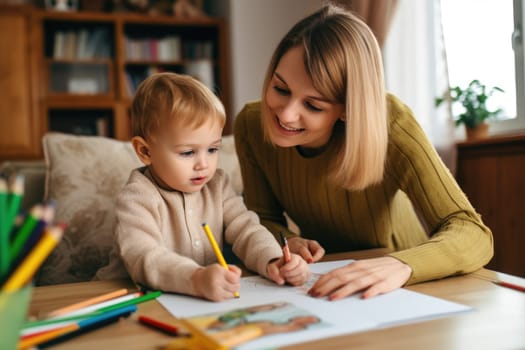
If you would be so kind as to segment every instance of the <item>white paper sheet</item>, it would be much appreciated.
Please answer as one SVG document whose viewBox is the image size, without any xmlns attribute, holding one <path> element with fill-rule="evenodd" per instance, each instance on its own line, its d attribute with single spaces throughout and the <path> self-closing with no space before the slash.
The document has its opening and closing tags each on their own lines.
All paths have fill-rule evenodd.
<svg viewBox="0 0 525 350">
<path fill-rule="evenodd" d="M 282 301 L 290 302 L 301 308 L 311 311 L 325 322 L 329 323 L 332 327 L 320 328 L 313 328 L 292 333 L 280 334 L 262 337 L 244 344 L 236 348 L 240 350 L 256 349 L 282 346 L 327 337 L 430 319 L 472 310 L 470 307 L 404 289 L 399 289 L 389 293 L 364 300 L 357 295 L 336 301 L 314 298 L 307 295 L 308 286 L 299 287 L 285 286 L 279 286 L 270 281 L 258 276 L 241 278 L 240 298 L 217 303 L 187 296 L 165 293 L 157 299 L 170 313 L 177 317 L 189 317 L 263 304 Z M 309 265 L 313 275 L 325 273 L 331 270 L 352 262 L 352 260 L 340 260 L 340 261 L 316 263 Z M 314 282 L 310 280 L 309 285 Z"/>
</svg>

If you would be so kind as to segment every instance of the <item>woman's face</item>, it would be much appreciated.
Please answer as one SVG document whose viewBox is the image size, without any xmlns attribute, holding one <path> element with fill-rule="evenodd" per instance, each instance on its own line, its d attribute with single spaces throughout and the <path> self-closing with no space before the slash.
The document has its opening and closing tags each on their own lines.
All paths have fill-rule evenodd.
<svg viewBox="0 0 525 350">
<path fill-rule="evenodd" d="M 300 146 L 304 148 L 318 148 L 326 145 L 330 138 L 334 125 L 339 118 L 343 118 L 345 106 L 328 101 L 314 88 L 310 77 L 306 70 L 303 59 L 305 50 L 300 46 L 289 50 L 281 59 L 276 68 L 265 95 L 266 102 L 270 110 L 269 120 L 267 120 L 269 135 L 273 143 L 281 147 L 287 147 Z"/>
</svg>

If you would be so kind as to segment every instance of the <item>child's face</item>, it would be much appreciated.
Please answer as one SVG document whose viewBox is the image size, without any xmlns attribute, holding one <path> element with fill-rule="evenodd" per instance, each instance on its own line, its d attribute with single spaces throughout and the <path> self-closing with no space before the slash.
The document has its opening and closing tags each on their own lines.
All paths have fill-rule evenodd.
<svg viewBox="0 0 525 350">
<path fill-rule="evenodd" d="M 183 126 L 174 122 L 168 127 L 162 128 L 155 136 L 154 141 L 150 142 L 150 167 L 156 179 L 162 187 L 187 193 L 198 192 L 212 178 L 216 170 L 218 158 L 218 151 L 221 144 L 222 128 L 219 124 L 210 121 L 197 128 Z"/>
</svg>

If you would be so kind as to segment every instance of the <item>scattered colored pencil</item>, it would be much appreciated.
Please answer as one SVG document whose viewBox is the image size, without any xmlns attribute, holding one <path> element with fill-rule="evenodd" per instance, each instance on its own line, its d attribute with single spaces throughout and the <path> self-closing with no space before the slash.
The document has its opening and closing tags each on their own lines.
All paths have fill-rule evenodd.
<svg viewBox="0 0 525 350">
<path fill-rule="evenodd" d="M 24 327 L 25 328 L 33 327 L 68 321 L 83 319 L 103 314 L 106 312 L 118 309 L 125 306 L 135 305 L 144 302 L 154 299 L 161 295 L 161 291 L 154 291 L 134 298 L 129 300 L 124 301 L 111 305 L 109 305 L 88 313 L 67 316 L 54 318 L 42 320 L 34 321 L 27 322 Z"/>
<path fill-rule="evenodd" d="M 129 305 L 114 310 L 108 311 L 100 315 L 97 315 L 80 321 L 72 325 L 63 327 L 51 332 L 46 332 L 37 336 L 24 339 L 19 342 L 18 349 L 23 350 L 31 348 L 37 345 L 44 346 L 54 344 L 59 341 L 61 337 L 75 335 L 72 333 L 80 333 L 80 331 L 84 331 L 91 330 L 115 321 L 136 311 L 137 309 L 136 305 Z"/>
<path fill-rule="evenodd" d="M 126 289 L 121 289 L 108 293 L 95 297 L 76 303 L 60 308 L 50 312 L 46 317 L 55 317 L 63 315 L 71 312 L 76 311 L 82 308 L 96 304 L 116 298 L 122 296 L 126 295 L 129 291 Z"/>
<path fill-rule="evenodd" d="M 163 332 L 170 335 L 179 335 L 179 331 L 177 327 L 167 323 L 145 316 L 139 316 L 138 319 L 139 322 L 149 327 Z"/>
</svg>

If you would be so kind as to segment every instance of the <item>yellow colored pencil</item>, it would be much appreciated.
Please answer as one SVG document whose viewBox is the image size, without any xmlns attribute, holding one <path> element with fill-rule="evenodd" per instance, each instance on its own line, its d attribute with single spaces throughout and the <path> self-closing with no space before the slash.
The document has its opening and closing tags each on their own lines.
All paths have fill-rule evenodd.
<svg viewBox="0 0 525 350">
<path fill-rule="evenodd" d="M 207 224 L 203 222 L 202 226 L 215 253 L 219 263 L 223 267 L 228 270 L 228 267 L 226 262 L 219 247 L 218 246 L 211 230 Z M 234 294 L 235 298 L 239 298 L 239 294 L 240 293 L 236 292 Z"/>
<path fill-rule="evenodd" d="M 13 273 L 4 285 L 2 290 L 8 292 L 17 290 L 28 282 L 61 239 L 64 231 L 64 227 L 59 225 L 55 225 L 46 229 L 44 234 L 41 239 L 33 249 Z"/>
</svg>

